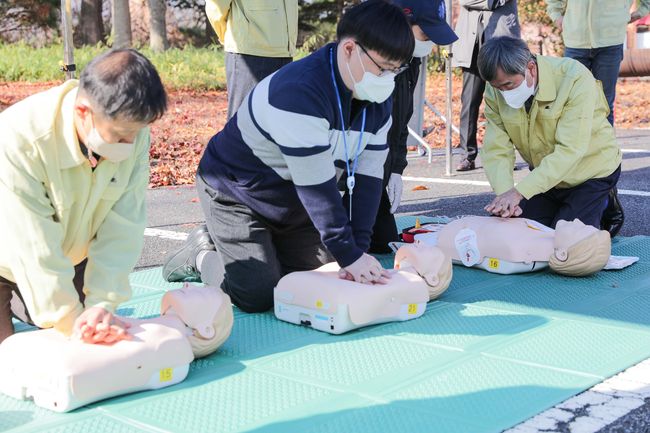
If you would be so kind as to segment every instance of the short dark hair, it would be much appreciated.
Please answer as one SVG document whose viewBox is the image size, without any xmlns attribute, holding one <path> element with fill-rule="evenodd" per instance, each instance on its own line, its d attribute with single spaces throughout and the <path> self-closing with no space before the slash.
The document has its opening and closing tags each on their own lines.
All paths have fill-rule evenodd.
<svg viewBox="0 0 650 433">
<path fill-rule="evenodd" d="M 340 40 L 346 37 L 352 38 L 359 42 L 364 48 L 375 51 L 388 60 L 397 61 L 404 63 L 408 62 L 412 58 L 415 41 L 410 23 L 400 7 L 385 0 L 368 0 L 350 8 L 343 15 L 337 27 L 337 39 Z"/>
<path fill-rule="evenodd" d="M 149 123 L 161 117 L 167 109 L 167 95 L 158 73 L 153 65 L 147 58 L 137 51 L 132 49 L 114 49 L 96 57 L 86 66 L 81 74 L 79 88 L 90 100 L 92 104 L 106 116 L 113 120 L 119 116 L 132 121 Z"/>
<path fill-rule="evenodd" d="M 526 67 L 533 57 L 525 41 L 521 39 L 507 36 L 500 36 L 488 40 L 481 48 L 478 54 L 477 63 L 479 73 L 484 80 L 489 82 L 494 80 L 498 69 L 509 75 L 524 75 Z"/>
</svg>

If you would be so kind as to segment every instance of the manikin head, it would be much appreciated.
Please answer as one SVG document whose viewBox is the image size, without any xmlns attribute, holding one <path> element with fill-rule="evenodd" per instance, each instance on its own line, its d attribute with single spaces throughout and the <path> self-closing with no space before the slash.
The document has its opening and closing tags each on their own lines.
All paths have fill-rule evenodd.
<svg viewBox="0 0 650 433">
<path fill-rule="evenodd" d="M 194 354 L 197 358 L 212 354 L 228 338 L 232 329 L 234 319 L 230 297 L 219 288 L 207 286 L 194 286 L 186 283 L 182 289 L 178 289 L 167 292 L 163 297 L 161 305 L 161 315 L 175 315 L 191 330 L 191 334 L 188 338 Z"/>
<path fill-rule="evenodd" d="M 560 274 L 570 276 L 586 276 L 602 270 L 611 255 L 611 238 L 607 231 L 599 230 L 592 226 L 586 225 L 577 219 L 570 222 L 562 220 L 557 221 L 554 242 L 554 252 L 549 261 L 550 268 Z"/>
<path fill-rule="evenodd" d="M 421 243 L 415 243 L 402 246 L 396 253 L 394 264 L 394 269 L 407 270 L 411 268 L 420 276 L 421 276 L 429 287 L 430 300 L 437 298 L 447 289 L 451 281 L 452 275 L 452 263 L 450 258 L 445 256 L 443 252 L 438 248 Z"/>
</svg>

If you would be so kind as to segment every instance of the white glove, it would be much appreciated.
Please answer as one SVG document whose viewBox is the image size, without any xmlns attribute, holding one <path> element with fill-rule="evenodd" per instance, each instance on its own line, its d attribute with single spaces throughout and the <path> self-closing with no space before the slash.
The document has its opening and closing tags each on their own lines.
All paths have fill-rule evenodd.
<svg viewBox="0 0 650 433">
<path fill-rule="evenodd" d="M 398 207 L 400 203 L 403 190 L 403 184 L 401 175 L 396 173 L 391 173 L 386 189 L 387 189 L 388 198 L 391 205 L 390 213 L 394 214 Z"/>
<path fill-rule="evenodd" d="M 343 279 L 352 279 L 357 282 L 365 284 L 371 284 L 373 283 L 386 284 L 386 278 L 390 278 L 390 275 L 388 271 L 384 269 L 376 258 L 364 252 L 362 256 L 350 265 L 344 268 L 339 271 L 339 277 Z"/>
</svg>

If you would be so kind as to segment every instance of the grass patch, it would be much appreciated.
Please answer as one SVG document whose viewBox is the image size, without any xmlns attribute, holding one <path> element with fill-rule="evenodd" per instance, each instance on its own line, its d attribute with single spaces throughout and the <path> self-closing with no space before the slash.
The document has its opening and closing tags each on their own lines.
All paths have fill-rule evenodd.
<svg viewBox="0 0 650 433">
<path fill-rule="evenodd" d="M 171 89 L 212 90 L 225 89 L 224 53 L 220 47 L 213 46 L 202 48 L 187 46 L 183 48 L 173 48 L 161 53 L 155 53 L 146 47 L 139 50 L 151 60 L 156 67 L 166 87 Z M 35 48 L 23 43 L 14 44 L 0 44 L 0 81 L 7 82 L 19 81 L 38 82 L 63 80 L 63 74 L 60 70 L 60 62 L 63 58 L 63 45 L 57 44 L 41 48 Z M 79 77 L 79 73 L 92 58 L 108 49 L 104 46 L 88 46 L 75 49 L 74 54 Z"/>
</svg>

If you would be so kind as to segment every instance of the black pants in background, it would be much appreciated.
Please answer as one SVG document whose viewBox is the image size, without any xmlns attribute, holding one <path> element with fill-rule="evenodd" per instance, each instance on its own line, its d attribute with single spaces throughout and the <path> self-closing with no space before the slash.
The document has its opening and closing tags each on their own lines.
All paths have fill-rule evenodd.
<svg viewBox="0 0 650 433">
<path fill-rule="evenodd" d="M 471 66 L 468 68 L 462 68 L 463 72 L 463 80 L 461 98 L 460 125 L 459 128 L 460 134 L 460 146 L 464 153 L 464 158 L 473 161 L 476 159 L 478 151 L 477 134 L 479 113 L 479 109 L 481 105 L 486 84 L 479 74 L 477 64 L 478 44 L 474 48 Z"/>
<path fill-rule="evenodd" d="M 378 254 L 389 253 L 392 251 L 388 246 L 388 242 L 395 242 L 399 241 L 399 237 L 396 224 L 395 217 L 390 211 L 391 205 L 385 187 L 382 191 L 379 207 L 373 230 L 369 252 Z"/>
</svg>

